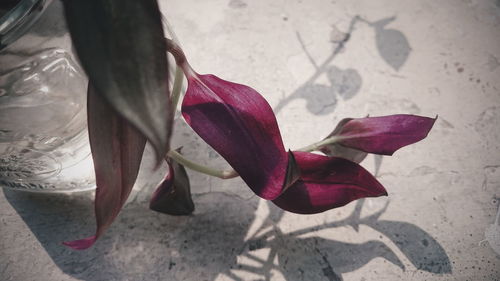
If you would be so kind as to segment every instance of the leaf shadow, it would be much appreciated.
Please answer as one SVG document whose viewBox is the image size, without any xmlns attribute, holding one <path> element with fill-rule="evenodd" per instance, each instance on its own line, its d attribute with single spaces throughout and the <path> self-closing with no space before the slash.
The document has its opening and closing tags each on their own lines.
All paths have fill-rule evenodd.
<svg viewBox="0 0 500 281">
<path fill-rule="evenodd" d="M 402 32 L 396 29 L 386 28 L 386 25 L 395 20 L 395 17 L 390 17 L 375 22 L 370 24 L 374 27 L 375 31 L 375 37 L 377 49 L 380 55 L 384 60 L 388 64 L 395 70 L 398 71 L 404 64 L 407 60 L 411 52 L 411 48 L 407 38 Z"/>
<path fill-rule="evenodd" d="M 405 268 L 402 262 L 390 248 L 381 241 L 373 240 L 361 243 L 350 243 L 317 237 L 299 238 L 286 235 L 279 240 L 280 245 L 277 252 L 278 262 L 283 265 L 282 272 L 287 280 L 296 280 L 297 276 L 296 272 L 301 272 L 301 277 L 304 280 L 320 280 L 326 277 L 329 280 L 343 280 L 342 275 L 345 273 L 352 272 L 361 268 L 376 258 L 382 258 L 391 263 L 404 270 Z"/>
<path fill-rule="evenodd" d="M 343 280 L 343 274 L 355 271 L 376 258 L 382 258 L 405 271 L 405 265 L 398 255 L 385 242 L 378 240 L 371 240 L 361 243 L 350 243 L 318 237 L 301 237 L 315 231 L 346 226 L 352 227 L 356 232 L 360 231 L 359 225 L 364 225 L 372 228 L 391 240 L 394 244 L 416 269 L 437 274 L 452 274 L 452 269 L 448 256 L 443 248 L 432 236 L 416 225 L 406 222 L 379 220 L 380 216 L 386 211 L 388 204 L 373 215 L 361 218 L 361 212 L 365 199 L 357 200 L 354 211 L 346 218 L 319 226 L 301 229 L 290 233 L 283 234 L 275 222 L 273 229 L 262 234 L 256 235 L 247 241 L 248 249 L 245 255 L 263 264 L 260 268 L 249 267 L 258 272 L 270 280 L 270 269 L 280 270 L 287 280 L 318 280 L 326 278 L 331 281 Z M 252 252 L 262 248 L 270 248 L 267 260 L 258 259 Z M 255 233 L 257 233 L 273 224 L 268 222 Z M 274 263 L 276 256 L 282 268 L 277 267 Z M 268 203 L 272 214 L 277 208 Z"/>
<path fill-rule="evenodd" d="M 359 16 L 354 16 L 351 20 L 350 24 L 346 33 L 342 33 L 342 39 L 330 41 L 334 44 L 331 54 L 320 63 L 317 63 L 308 50 L 299 33 L 296 32 L 298 40 L 304 53 L 316 71 L 301 85 L 291 94 L 279 101 L 273 110 L 277 113 L 293 100 L 300 98 L 306 100 L 306 107 L 308 111 L 316 115 L 322 115 L 332 113 L 339 99 L 347 100 L 358 94 L 363 83 L 363 79 L 357 70 L 352 68 L 347 68 L 343 69 L 331 64 L 335 57 L 343 51 L 354 30 L 357 23 L 362 22 L 373 28 L 375 32 L 375 40 L 377 51 L 384 61 L 396 71 L 399 71 L 401 67 L 405 64 L 412 50 L 408 40 L 402 31 L 395 29 L 385 27 L 397 18 L 395 16 L 386 18 L 373 22 L 364 19 Z M 326 75 L 330 85 L 317 84 L 316 80 L 323 75 Z M 335 26 L 333 26 L 335 33 L 340 33 Z"/>
<path fill-rule="evenodd" d="M 292 93 L 280 101 L 273 109 L 275 113 L 279 112 L 288 104 L 292 101 L 299 98 L 307 100 L 306 108 L 312 113 L 316 115 L 324 115 L 333 112 L 339 98 L 345 100 L 352 98 L 360 91 L 362 83 L 362 77 L 356 69 L 350 68 L 343 69 L 331 64 L 333 60 L 344 48 L 345 43 L 348 41 L 356 23 L 359 19 L 355 16 L 351 21 L 348 30 L 344 35 L 341 40 L 335 41 L 330 55 L 319 64 L 315 60 L 306 47 L 301 37 L 300 33 L 296 32 L 297 38 L 301 46 L 303 51 L 316 71 L 300 86 Z M 315 81 L 324 74 L 328 80 L 328 85 L 323 85 Z"/>
<path fill-rule="evenodd" d="M 364 225 L 372 228 L 390 239 L 401 251 L 416 269 L 438 274 L 451 274 L 452 270 L 450 260 L 443 247 L 428 233 L 416 225 L 407 222 L 383 220 L 379 219 L 382 214 L 387 210 L 388 203 L 379 211 L 367 217 L 361 218 L 361 212 L 365 199 L 357 200 L 354 212 L 348 218 L 340 222 L 340 226 L 344 224 L 351 226 L 358 232 L 358 225 Z"/>
<path fill-rule="evenodd" d="M 438 274 L 448 274 L 452 273 L 451 265 L 448 257 L 444 249 L 436 240 L 423 230 L 417 226 L 406 222 L 380 220 L 367 225 L 383 234 L 387 237 L 396 245 L 418 270 L 421 270 Z"/>
<path fill-rule="evenodd" d="M 306 107 L 308 111 L 316 115 L 325 115 L 333 112 L 337 103 L 339 98 L 346 100 L 352 98 L 360 91 L 362 83 L 362 78 L 357 70 L 350 68 L 342 69 L 334 65 L 329 65 L 324 71 L 326 74 L 330 85 L 324 85 L 316 83 L 307 83 L 301 86 L 285 99 L 280 102 L 280 104 L 288 103 L 291 100 L 299 98 L 306 100 Z M 279 105 L 275 109 L 277 112 L 284 105 Z"/>
</svg>

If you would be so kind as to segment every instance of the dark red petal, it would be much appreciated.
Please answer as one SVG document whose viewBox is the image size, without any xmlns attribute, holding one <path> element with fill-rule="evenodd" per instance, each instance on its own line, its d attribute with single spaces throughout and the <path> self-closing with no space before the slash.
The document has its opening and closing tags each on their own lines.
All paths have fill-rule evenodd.
<svg viewBox="0 0 500 281">
<path fill-rule="evenodd" d="M 166 177 L 160 184 L 154 193 L 150 202 L 150 209 L 159 212 L 172 215 L 190 215 L 194 210 L 194 204 L 191 195 L 189 179 L 187 174 L 185 168 L 174 160 L 170 159 L 168 175 Z"/>
<path fill-rule="evenodd" d="M 419 141 L 425 138 L 431 129 L 436 119 L 420 116 L 399 114 L 401 115 L 395 115 L 376 117 L 358 118 L 350 120 L 344 124 L 336 135 L 341 137 L 339 144 L 352 148 L 361 150 L 370 153 L 387 155 L 391 155 L 400 148 Z"/>
<path fill-rule="evenodd" d="M 311 214 L 318 213 L 343 206 L 354 200 L 366 197 L 376 197 L 388 194 L 382 185 L 367 171 L 362 167 L 355 163 L 342 158 L 328 157 L 306 152 L 293 152 L 298 165 L 301 171 L 301 179 L 286 190 L 283 194 L 272 202 L 279 207 L 290 212 L 302 214 Z"/>
<path fill-rule="evenodd" d="M 123 118 L 118 115 L 105 101 L 101 95 L 97 94 L 94 88 L 89 83 L 88 98 L 88 118 L 89 136 L 95 171 L 97 188 L 95 198 L 95 211 L 97 223 L 97 228 L 95 236 L 80 240 L 63 243 L 75 249 L 85 249 L 91 246 L 111 224 L 118 214 L 129 195 L 136 180 L 146 141 L 146 138 Z"/>
<path fill-rule="evenodd" d="M 259 196 L 265 199 L 275 199 L 282 191 L 286 180 L 288 161 L 288 155 L 284 148 L 276 119 L 271 108 L 265 99 L 253 89 L 247 86 L 225 81 L 213 75 L 194 75 L 188 77 L 188 87 L 182 106 L 182 113 L 187 122 L 201 138 L 216 150 L 236 171 L 251 189 Z"/>
</svg>

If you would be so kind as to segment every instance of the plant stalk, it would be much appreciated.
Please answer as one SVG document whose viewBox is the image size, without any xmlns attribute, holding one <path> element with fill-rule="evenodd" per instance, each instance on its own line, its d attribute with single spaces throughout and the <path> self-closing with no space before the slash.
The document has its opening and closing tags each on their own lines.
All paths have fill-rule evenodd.
<svg viewBox="0 0 500 281">
<path fill-rule="evenodd" d="M 227 179 L 236 177 L 239 175 L 233 170 L 231 170 L 223 171 L 215 169 L 198 164 L 185 158 L 179 153 L 176 151 L 172 150 L 168 152 L 167 156 L 173 159 L 184 166 L 198 172 L 223 179 Z"/>
<path fill-rule="evenodd" d="M 182 89 L 183 79 L 184 77 L 182 69 L 178 66 L 176 66 L 175 74 L 172 92 L 171 97 L 173 112 L 175 113 L 177 109 L 178 102 L 179 102 Z"/>
<path fill-rule="evenodd" d="M 168 152 L 167 156 L 173 159 L 184 166 L 192 170 L 205 174 L 223 179 L 228 179 L 238 177 L 238 175 L 236 171 L 232 169 L 230 170 L 219 170 L 208 167 L 194 162 L 186 158 L 177 151 L 172 150 Z M 314 151 L 318 151 L 323 147 L 327 145 L 332 144 L 341 139 L 337 135 L 332 137 L 328 138 L 321 141 L 299 149 L 299 151 L 309 152 Z"/>
<path fill-rule="evenodd" d="M 304 147 L 297 150 L 300 151 L 307 152 L 318 151 L 323 147 L 327 145 L 333 144 L 337 142 L 342 138 L 338 136 L 333 136 L 323 140 Z"/>
</svg>

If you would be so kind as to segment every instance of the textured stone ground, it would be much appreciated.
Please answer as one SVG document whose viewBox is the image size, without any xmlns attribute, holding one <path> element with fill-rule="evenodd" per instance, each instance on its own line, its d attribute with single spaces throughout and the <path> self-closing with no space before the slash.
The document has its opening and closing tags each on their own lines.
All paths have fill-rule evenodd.
<svg viewBox="0 0 500 281">
<path fill-rule="evenodd" d="M 169 0 L 162 2 L 194 68 L 201 73 L 213 73 L 226 79 L 250 85 L 263 94 L 276 111 L 286 147 L 297 148 L 323 138 L 342 117 L 407 113 L 440 117 L 427 140 L 397 152 L 393 157 L 369 157 L 363 163 L 388 189 L 389 197 L 364 200 L 319 215 L 303 216 L 285 213 L 259 199 L 238 179 L 223 181 L 191 172 L 196 212 L 190 217 L 171 217 L 148 211 L 147 203 L 155 181 L 163 176 L 145 172 L 130 201 L 106 235 L 90 250 L 78 252 L 64 248 L 59 242 L 86 236 L 94 230 L 92 194 L 56 195 L 47 196 L 0 190 L 0 280 L 305 280 L 500 280 L 500 256 L 498 215 L 500 194 L 500 2 L 483 0 L 362 1 L 300 0 L 291 1 L 241 0 Z M 187 156 L 198 161 L 225 167 L 224 161 L 201 141 L 182 123 L 178 121 L 176 143 L 183 144 Z"/>
</svg>

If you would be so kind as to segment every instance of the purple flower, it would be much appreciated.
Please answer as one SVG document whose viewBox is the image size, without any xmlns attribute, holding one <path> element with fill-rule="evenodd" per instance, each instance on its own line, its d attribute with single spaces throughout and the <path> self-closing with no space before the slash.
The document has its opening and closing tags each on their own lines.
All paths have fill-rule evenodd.
<svg viewBox="0 0 500 281">
<path fill-rule="evenodd" d="M 369 153 L 391 155 L 400 148 L 426 138 L 436 119 L 411 115 L 396 115 L 342 120 L 328 138 L 335 141 L 316 148 L 332 157 L 305 152 L 287 152 L 284 147 L 275 115 L 266 100 L 255 90 L 247 86 L 226 81 L 212 75 L 200 75 L 190 67 L 181 49 L 168 39 L 166 44 L 187 77 L 188 87 L 182 105 L 182 115 L 197 134 L 226 160 L 257 195 L 272 202 L 284 210 L 302 214 L 312 214 L 343 206 L 356 199 L 386 195 L 386 190 L 369 172 L 353 161 L 359 162 Z M 63 243 L 75 249 L 87 249 L 108 228 L 123 206 L 135 182 L 144 149 L 146 138 L 108 105 L 89 84 L 88 99 L 88 113 L 90 142 L 94 161 L 97 187 L 95 205 L 97 228 L 95 235 L 85 239 Z M 156 211 L 176 215 L 190 214 L 194 209 L 187 175 L 183 166 L 169 158 L 169 173 L 158 187 L 150 201 L 150 208 Z"/>
<path fill-rule="evenodd" d="M 276 120 L 271 108 L 262 96 L 254 90 L 246 86 L 229 82 L 212 75 L 200 75 L 191 70 L 192 76 L 188 76 L 188 87 L 182 107 L 182 113 L 187 122 L 201 138 L 215 149 L 236 171 L 253 191 L 262 198 L 271 200 L 280 207 L 288 211 L 298 213 L 316 213 L 339 207 L 359 198 L 386 195 L 385 189 L 370 173 L 357 164 L 342 158 L 328 157 L 306 152 L 287 153 L 283 145 Z"/>
<path fill-rule="evenodd" d="M 169 42 L 167 43 L 177 62 L 187 76 L 188 86 L 182 106 L 182 114 L 186 121 L 201 138 L 218 152 L 227 161 L 258 196 L 273 201 L 276 205 L 290 212 L 308 214 L 321 212 L 344 205 L 359 198 L 387 195 L 386 190 L 372 175 L 359 165 L 344 158 L 330 157 L 304 152 L 287 153 L 284 147 L 274 113 L 265 99 L 253 89 L 247 86 L 226 81 L 212 75 L 200 75 L 191 68 L 180 48 Z M 373 153 L 391 154 L 397 149 L 425 138 L 434 123 L 434 119 L 410 115 L 394 115 L 392 116 L 343 120 L 334 132 L 340 145 Z"/>
<path fill-rule="evenodd" d="M 186 121 L 201 138 L 211 146 L 234 168 L 249 187 L 262 198 L 272 200 L 279 196 L 283 190 L 287 176 L 287 168 L 289 160 L 288 154 L 284 148 L 277 122 L 271 108 L 265 99 L 253 89 L 244 85 L 232 83 L 221 79 L 213 75 L 201 75 L 194 73 L 188 77 L 188 88 L 182 104 L 182 114 Z"/>
</svg>

